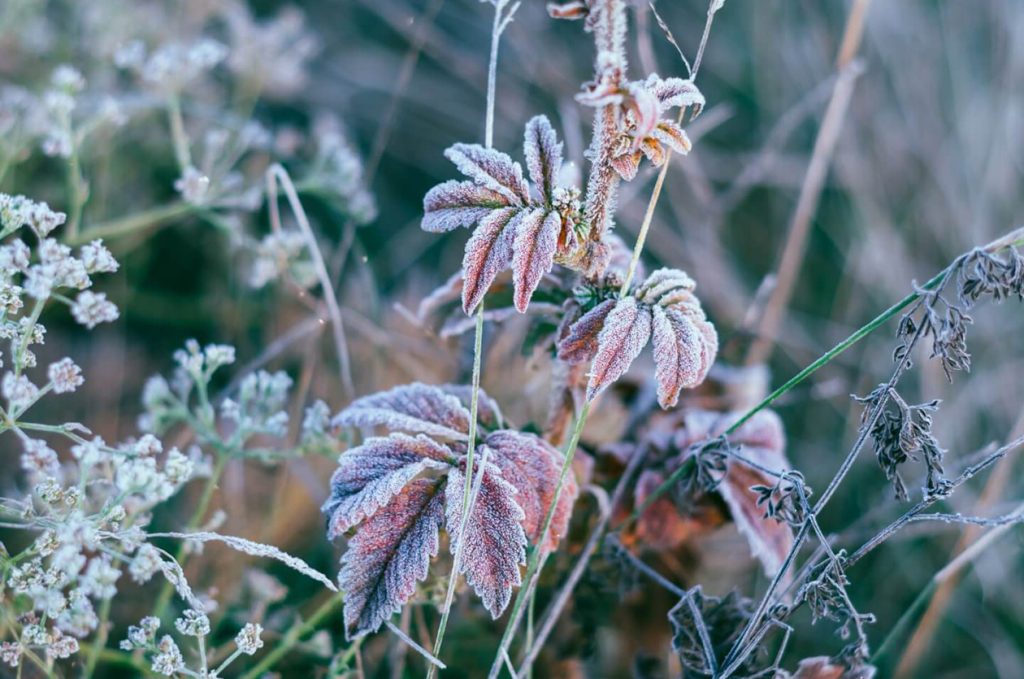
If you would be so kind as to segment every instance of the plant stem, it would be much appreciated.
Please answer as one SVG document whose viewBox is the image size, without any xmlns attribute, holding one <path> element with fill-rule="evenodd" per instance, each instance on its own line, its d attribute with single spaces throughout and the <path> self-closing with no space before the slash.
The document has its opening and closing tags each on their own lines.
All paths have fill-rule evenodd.
<svg viewBox="0 0 1024 679">
<path fill-rule="evenodd" d="M 78 229 L 75 234 L 69 234 L 64 240 L 67 245 L 79 245 L 98 238 L 112 238 L 126 235 L 147 228 L 157 226 L 181 216 L 191 213 L 195 208 L 190 204 L 183 202 L 176 202 L 159 207 L 102 223 L 88 229 Z"/>
<path fill-rule="evenodd" d="M 458 581 L 464 552 L 465 532 L 472 510 L 471 499 L 474 474 L 474 458 L 477 434 L 478 407 L 481 372 L 482 342 L 484 319 L 484 300 L 480 301 L 476 316 L 473 369 L 472 376 L 471 413 L 469 428 L 469 439 L 466 457 L 466 468 L 464 489 L 462 503 L 462 518 L 459 526 L 455 552 L 441 617 L 433 649 L 433 655 L 439 658 Z M 427 678 L 432 679 L 437 671 L 437 666 L 431 663 L 428 667 Z"/>
<path fill-rule="evenodd" d="M 88 651 L 87 660 L 82 676 L 86 679 L 91 678 L 100 659 L 102 654 L 106 650 L 106 645 L 109 633 L 109 623 L 108 623 L 111 607 L 112 598 L 105 598 L 101 604 L 99 614 L 99 623 L 97 626 L 97 635 L 91 647 Z M 116 654 L 120 657 L 128 657 L 121 654 Z"/>
<path fill-rule="evenodd" d="M 228 456 L 222 453 L 218 453 L 214 468 L 204 488 L 198 504 L 184 531 L 182 532 L 191 532 L 200 525 L 206 513 L 221 475 L 228 460 Z M 169 581 L 165 581 L 162 589 L 156 601 L 153 615 L 158 618 L 162 618 L 174 592 L 174 587 Z M 187 557 L 186 546 L 187 542 L 183 541 L 179 547 L 175 557 L 180 567 L 184 570 L 184 563 Z"/>
<path fill-rule="evenodd" d="M 183 171 L 192 164 L 188 138 L 185 131 L 179 96 L 175 94 L 170 97 L 167 104 L 169 122 L 175 154 L 179 169 Z"/>
<path fill-rule="evenodd" d="M 309 618 L 302 622 L 297 622 L 287 631 L 279 644 L 262 658 L 258 664 L 242 675 L 242 679 L 257 679 L 272 668 L 279 661 L 306 635 L 315 630 L 324 619 L 335 611 L 343 602 L 343 594 L 341 593 L 332 596 L 313 612 Z M 358 648 L 362 641 L 362 637 L 353 642 L 353 647 Z"/>
</svg>

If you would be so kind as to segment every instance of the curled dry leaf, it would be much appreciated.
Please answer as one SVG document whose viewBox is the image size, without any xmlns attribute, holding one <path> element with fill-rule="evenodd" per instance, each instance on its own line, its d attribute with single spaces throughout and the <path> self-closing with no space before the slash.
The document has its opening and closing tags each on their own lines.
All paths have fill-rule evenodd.
<svg viewBox="0 0 1024 679">
<path fill-rule="evenodd" d="M 670 269 L 660 269 L 652 273 L 628 298 L 604 300 L 577 319 L 559 342 L 558 353 L 560 359 L 572 363 L 579 363 L 593 357 L 587 396 L 589 400 L 622 376 L 652 336 L 659 402 L 664 409 L 676 404 L 682 390 L 696 387 L 703 382 L 717 355 L 718 337 L 713 325 L 708 321 L 694 292 L 695 284 L 684 272 Z"/>
<path fill-rule="evenodd" d="M 527 123 L 524 136 L 524 153 L 532 187 L 523 176 L 521 166 L 504 153 L 472 144 L 454 144 L 445 154 L 470 181 L 447 181 L 431 189 L 425 197 L 422 229 L 433 232 L 447 231 L 462 226 L 476 228 L 467 244 L 463 264 L 463 309 L 470 314 L 479 304 L 500 272 L 510 267 L 513 271 L 514 303 L 520 314 L 525 311 L 541 279 L 552 269 L 557 257 L 579 246 L 576 229 L 580 219 L 578 201 L 574 200 L 572 191 L 557 187 L 562 162 L 562 146 L 546 116 L 536 116 Z"/>
<path fill-rule="evenodd" d="M 332 420 L 337 426 L 388 430 L 388 436 L 372 437 L 341 455 L 323 511 L 328 515 L 328 534 L 331 539 L 355 530 L 343 559 L 338 582 L 346 593 L 345 610 L 346 631 L 352 638 L 375 630 L 414 595 L 417 583 L 426 577 L 430 559 L 437 554 L 439 525 L 444 521 L 454 551 L 462 518 L 471 389 L 460 385 L 433 386 L 412 384 L 357 400 Z M 481 390 L 478 401 L 479 451 L 491 460 L 474 471 L 483 475 L 476 504 L 466 526 L 463 572 L 493 617 L 501 614 L 519 582 L 527 541 L 541 541 L 540 528 L 553 497 L 562 458 L 558 451 L 534 435 L 501 428 L 504 420 L 496 403 Z M 548 535 L 541 548 L 553 549 L 565 534 L 578 487 L 571 479 L 561 494 Z"/>
<path fill-rule="evenodd" d="M 752 553 L 762 564 L 767 574 L 775 575 L 793 544 L 793 530 L 788 524 L 766 516 L 764 508 L 758 502 L 760 495 L 751 488 L 760 485 L 774 486 L 776 478 L 739 460 L 729 458 L 726 473 L 716 491 L 725 502 L 735 523 L 750 545 Z M 739 447 L 739 455 L 757 465 L 776 472 L 788 470 L 790 466 L 785 454 L 785 438 L 781 420 L 772 410 L 761 410 L 729 437 L 729 443 Z M 683 428 L 676 434 L 675 447 L 683 451 L 695 444 L 720 436 L 742 414 L 738 413 L 723 414 L 704 411 L 691 411 L 686 414 Z"/>
</svg>

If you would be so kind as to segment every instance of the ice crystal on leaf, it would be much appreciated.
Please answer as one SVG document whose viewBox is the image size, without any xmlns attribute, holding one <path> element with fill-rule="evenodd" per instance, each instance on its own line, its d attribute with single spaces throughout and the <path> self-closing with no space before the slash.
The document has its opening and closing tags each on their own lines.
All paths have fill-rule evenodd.
<svg viewBox="0 0 1024 679">
<path fill-rule="evenodd" d="M 558 256 L 567 254 L 578 245 L 576 230 L 580 219 L 578 201 L 571 199 L 570 191 L 556 185 L 562 163 L 562 147 L 547 117 L 537 115 L 527 123 L 524 138 L 524 151 L 530 183 L 524 178 L 521 166 L 505 153 L 473 144 L 454 144 L 445 154 L 469 180 L 447 181 L 431 189 L 424 198 L 423 230 L 443 233 L 459 227 L 476 227 L 467 245 L 463 265 L 464 284 L 462 294 L 464 310 L 469 314 L 477 306 L 499 273 L 510 266 L 513 270 L 514 302 L 518 312 L 525 312 L 533 294 L 544 275 L 551 270 Z"/>
<path fill-rule="evenodd" d="M 387 431 L 387 436 L 372 437 L 341 455 L 323 511 L 328 515 L 328 534 L 332 539 L 356 529 L 343 558 L 338 583 L 346 593 L 345 612 L 346 633 L 352 638 L 374 631 L 414 595 L 417 583 L 427 577 L 429 560 L 438 553 L 438 531 L 443 522 L 448 533 L 450 548 L 454 555 L 462 522 L 471 390 L 464 386 L 411 384 L 357 400 L 333 419 L 335 426 Z M 499 407 L 484 391 L 478 394 L 478 441 L 474 483 L 480 487 L 464 533 L 465 545 L 461 571 L 495 618 L 507 607 L 513 588 L 520 585 L 520 566 L 524 564 L 526 543 L 541 541 L 541 527 L 554 497 L 562 455 L 541 438 L 505 428 Z M 543 548 L 553 550 L 566 533 L 577 488 L 571 477 L 560 496 Z M 486 455 L 487 464 L 478 463 Z"/>
<path fill-rule="evenodd" d="M 609 299 L 599 303 L 576 320 L 559 344 L 559 358 L 570 363 L 578 363 L 593 358 L 586 398 L 591 399 L 621 377 L 652 338 L 659 402 L 664 409 L 675 405 L 682 390 L 698 386 L 705 378 L 717 354 L 718 340 L 714 327 L 707 319 L 693 291 L 696 283 L 683 272 L 671 269 L 659 269 L 651 274 L 632 294 L 620 299 Z"/>
</svg>

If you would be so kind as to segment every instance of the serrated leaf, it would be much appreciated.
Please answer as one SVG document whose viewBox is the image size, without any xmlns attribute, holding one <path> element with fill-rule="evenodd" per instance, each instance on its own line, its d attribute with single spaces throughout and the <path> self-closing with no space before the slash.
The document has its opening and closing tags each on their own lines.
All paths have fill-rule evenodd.
<svg viewBox="0 0 1024 679">
<path fill-rule="evenodd" d="M 609 161 L 613 168 L 620 176 L 625 181 L 630 181 L 634 179 L 637 173 L 642 158 L 642 154 L 639 150 L 635 152 L 627 152 L 612 158 Z"/>
<path fill-rule="evenodd" d="M 766 574 L 770 577 L 777 573 L 793 544 L 793 532 L 788 524 L 764 516 L 764 508 L 757 504 L 758 494 L 750 490 L 752 486 L 773 484 L 775 479 L 741 463 L 733 462 L 728 465 L 728 470 L 718 489 L 740 531 L 747 539 L 754 557 L 761 562 Z M 779 458 L 764 448 L 744 447 L 742 452 L 745 457 L 770 469 L 780 469 Z"/>
<path fill-rule="evenodd" d="M 443 494 L 439 490 L 439 481 L 420 479 L 412 482 L 383 508 L 366 521 L 351 540 L 343 557 L 338 582 L 345 595 L 344 616 L 347 638 L 353 639 L 376 630 L 405 604 L 416 591 L 416 583 L 426 578 L 430 560 L 439 550 L 439 528 L 443 519 Z"/>
<path fill-rule="evenodd" d="M 560 340 L 558 347 L 558 358 L 571 364 L 581 363 L 593 357 L 597 351 L 598 343 L 598 337 L 607 317 L 615 307 L 617 300 L 609 299 L 599 304 L 575 321 L 566 336 Z"/>
<path fill-rule="evenodd" d="M 562 144 L 557 140 L 557 136 L 547 117 L 539 115 L 531 119 L 526 125 L 524 137 L 524 152 L 530 179 L 538 191 L 543 203 L 550 206 L 552 202 L 553 192 L 556 186 L 556 177 L 562 162 Z"/>
<path fill-rule="evenodd" d="M 379 427 L 385 427 L 392 431 L 411 433 L 422 433 L 436 438 L 460 441 L 467 440 L 470 415 L 457 398 L 434 386 L 414 383 L 355 400 L 332 420 L 334 426 L 368 429 Z"/>
<path fill-rule="evenodd" d="M 515 293 L 514 298 L 515 307 L 521 313 L 525 313 L 534 292 L 545 274 L 553 268 L 561 226 L 561 217 L 557 211 L 545 212 L 542 208 L 527 213 L 518 223 L 513 246 L 512 268 Z"/>
<path fill-rule="evenodd" d="M 450 180 L 433 187 L 425 196 L 423 205 L 425 213 L 421 225 L 422 230 L 435 233 L 449 231 L 459 227 L 470 227 L 495 209 L 509 206 L 509 198 L 503 194 L 471 181 Z"/>
<path fill-rule="evenodd" d="M 647 85 L 658 99 L 662 110 L 670 108 L 695 106 L 698 110 L 704 106 L 705 98 L 697 87 L 692 81 L 674 77 L 662 79 L 655 75 L 648 78 Z"/>
<path fill-rule="evenodd" d="M 682 390 L 695 387 L 702 382 L 706 374 L 704 358 L 704 338 L 693 322 L 678 311 L 672 310 L 666 311 L 660 306 L 654 306 L 653 332 L 652 341 L 659 403 L 662 408 L 669 408 L 676 404 Z"/>
<path fill-rule="evenodd" d="M 646 304 L 660 304 L 665 305 L 666 298 L 674 299 L 674 295 L 681 292 L 692 292 L 697 285 L 690 276 L 684 272 L 676 269 L 666 268 L 659 268 L 651 273 L 637 289 L 637 297 Z"/>
<path fill-rule="evenodd" d="M 523 528 L 530 543 L 537 543 L 544 520 L 554 498 L 563 458 L 561 453 L 545 441 L 535 435 L 509 431 L 497 431 L 488 436 L 485 443 L 495 454 L 492 461 L 501 471 L 502 478 L 517 488 L 516 502 L 524 511 Z M 570 472 L 559 498 L 543 548 L 554 550 L 567 532 L 572 510 L 578 491 L 574 474 Z"/>
<path fill-rule="evenodd" d="M 652 318 L 650 308 L 640 304 L 632 297 L 626 297 L 616 302 L 615 306 L 607 316 L 598 337 L 598 348 L 592 363 L 587 392 L 589 401 L 623 375 L 650 339 Z"/>
<path fill-rule="evenodd" d="M 427 468 L 445 468 L 452 455 L 450 450 L 421 434 L 414 437 L 396 432 L 387 437 L 371 438 L 359 446 L 342 453 L 338 467 L 331 478 L 329 498 L 321 509 L 328 517 L 328 537 L 332 540 L 375 513 L 389 502 L 407 484 Z"/>
<path fill-rule="evenodd" d="M 503 426 L 504 422 L 498 402 L 492 398 L 482 389 L 477 389 L 476 416 L 477 422 L 487 429 L 497 429 Z M 467 384 L 442 384 L 441 389 L 458 399 L 467 408 L 472 412 L 473 398 L 473 388 Z"/>
<path fill-rule="evenodd" d="M 529 204 L 529 188 L 523 176 L 521 166 L 504 153 L 475 144 L 467 144 L 457 143 L 445 151 L 445 156 L 455 164 L 458 170 L 481 186 L 505 196 L 513 205 L 522 206 Z"/>
<path fill-rule="evenodd" d="M 492 212 L 480 222 L 466 246 L 463 262 L 463 275 L 464 279 L 462 292 L 463 310 L 470 315 L 482 299 L 496 276 L 512 262 L 512 245 L 514 241 L 516 223 L 525 212 L 519 208 L 504 208 Z"/>
<path fill-rule="evenodd" d="M 522 524 L 525 514 L 516 502 L 516 488 L 501 477 L 494 465 L 488 464 L 485 469 L 480 465 L 475 468 L 474 474 L 484 474 L 472 513 L 465 527 L 461 571 L 494 618 L 499 617 L 508 604 L 513 589 L 521 584 L 520 565 L 525 563 L 526 536 Z M 458 550 L 460 526 L 462 522 L 465 472 L 456 467 L 449 472 L 446 492 L 446 523 L 452 555 Z"/>
</svg>

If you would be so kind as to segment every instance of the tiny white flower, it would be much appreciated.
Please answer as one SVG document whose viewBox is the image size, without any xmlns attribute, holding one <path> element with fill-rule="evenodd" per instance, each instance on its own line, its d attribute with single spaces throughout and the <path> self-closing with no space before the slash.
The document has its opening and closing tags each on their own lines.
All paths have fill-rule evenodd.
<svg viewBox="0 0 1024 679">
<path fill-rule="evenodd" d="M 111 322 L 119 318 L 119 313 L 115 305 L 107 300 L 105 293 L 96 293 L 87 290 L 78 295 L 71 309 L 73 316 L 77 322 L 91 329 L 102 322 Z"/>
<path fill-rule="evenodd" d="M 84 383 L 84 379 L 81 375 L 81 369 L 69 358 L 65 358 L 50 365 L 48 369 L 48 377 L 53 386 L 54 393 L 68 393 L 73 392 Z"/>
<path fill-rule="evenodd" d="M 235 642 L 239 650 L 248 655 L 253 655 L 264 645 L 261 636 L 263 629 L 261 625 L 257 623 L 247 623 L 239 632 L 236 636 Z"/>
</svg>

